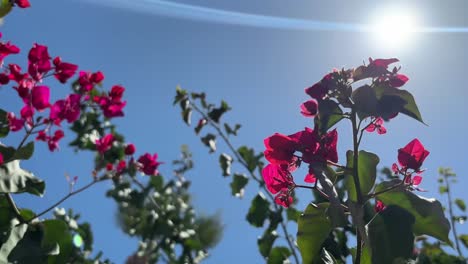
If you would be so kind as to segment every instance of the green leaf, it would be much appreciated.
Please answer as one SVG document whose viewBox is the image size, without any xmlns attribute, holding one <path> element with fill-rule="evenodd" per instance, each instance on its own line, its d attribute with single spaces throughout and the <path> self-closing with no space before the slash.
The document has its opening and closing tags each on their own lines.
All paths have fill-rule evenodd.
<svg viewBox="0 0 468 264">
<path fill-rule="evenodd" d="M 366 227 L 368 232 L 369 244 L 371 251 L 372 263 L 387 264 L 392 264 L 398 259 L 405 260 L 411 257 L 412 255 L 414 243 L 414 236 L 412 230 L 412 226 L 416 219 L 407 211 L 395 205 L 389 205 L 383 211 L 376 215 Z"/>
<path fill-rule="evenodd" d="M 261 152 L 259 155 L 255 155 L 255 153 L 253 149 L 245 146 L 241 146 L 238 150 L 238 152 L 247 165 L 247 168 L 250 172 L 254 172 L 255 168 L 259 165 L 261 158 L 262 160 L 263 155 Z"/>
<path fill-rule="evenodd" d="M 205 136 L 201 138 L 201 141 L 211 150 L 208 152 L 212 153 L 216 151 L 216 136 L 213 134 L 210 133 Z"/>
<path fill-rule="evenodd" d="M 318 126 L 322 134 L 326 133 L 327 131 L 342 119 L 344 118 L 342 109 L 339 107 L 338 103 L 332 100 L 324 100 L 319 103 L 318 114 L 316 118 L 315 117 L 315 122 Z"/>
<path fill-rule="evenodd" d="M 0 250 L 0 263 L 9 263 L 8 261 L 8 257 L 12 251 L 23 237 L 26 232 L 28 225 L 27 224 L 23 224 L 17 225 L 18 221 L 14 219 L 11 225 L 13 227 L 9 233 L 7 240 L 1 245 Z"/>
<path fill-rule="evenodd" d="M 269 208 L 270 204 L 267 199 L 266 199 L 262 193 L 258 193 L 252 201 L 250 208 L 246 217 L 247 221 L 252 225 L 256 227 L 262 227 L 266 219 L 268 218 L 269 214 Z"/>
<path fill-rule="evenodd" d="M 361 120 L 367 117 L 371 116 L 375 116 L 377 110 L 378 100 L 375 91 L 371 86 L 367 85 L 363 85 L 353 91 L 352 95 L 352 99 L 355 105 L 356 109 L 358 115 Z"/>
<path fill-rule="evenodd" d="M 297 222 L 300 216 L 301 216 L 301 212 L 293 207 L 289 207 L 286 209 L 286 213 L 288 221 L 292 221 Z"/>
<path fill-rule="evenodd" d="M 191 108 L 188 108 L 182 111 L 182 117 L 184 122 L 188 125 L 192 124 L 191 123 L 191 116 L 192 112 Z"/>
<path fill-rule="evenodd" d="M 231 165 L 233 161 L 233 158 L 227 154 L 223 153 L 219 156 L 219 163 L 222 170 L 222 174 L 225 178 L 226 177 L 231 175 Z"/>
<path fill-rule="evenodd" d="M 395 102 L 396 101 L 401 100 L 405 102 L 399 110 L 398 112 L 400 112 L 419 121 L 424 124 L 421 115 L 414 99 L 411 93 L 405 90 L 400 89 L 396 89 L 392 87 L 384 86 L 375 86 L 377 96 L 380 100 L 380 104 L 381 103 L 387 100 L 387 101 L 391 101 Z M 384 119 L 386 118 L 382 116 Z"/>
<path fill-rule="evenodd" d="M 233 196 L 235 196 L 242 197 L 243 195 L 244 188 L 247 184 L 249 179 L 248 178 L 248 177 L 243 174 L 239 174 L 235 173 L 233 179 L 233 180 L 230 185 L 231 187 L 231 192 Z"/>
<path fill-rule="evenodd" d="M 208 115 L 214 122 L 219 123 L 219 121 L 222 115 L 231 109 L 228 104 L 224 101 L 223 102 L 222 100 L 221 105 L 219 108 L 215 108 L 208 113 Z"/>
<path fill-rule="evenodd" d="M 66 263 L 72 251 L 73 244 L 73 240 L 68 227 L 67 223 L 61 220 L 52 219 L 54 220 L 47 220 L 42 223 L 44 234 L 41 244 L 41 247 L 47 252 L 53 251 L 58 245 L 59 247 L 59 254 L 55 254 L 49 257 L 49 264 L 55 263 L 58 264 L 62 263 Z"/>
<path fill-rule="evenodd" d="M 373 187 L 375 183 L 377 172 L 377 166 L 380 160 L 377 155 L 367 151 L 361 150 L 358 156 L 358 173 L 361 190 L 361 193 L 364 195 L 368 194 Z M 357 197 L 356 190 L 354 182 L 352 175 L 349 175 L 346 179 L 346 187 L 348 191 L 349 198 L 353 201 L 357 201 Z M 347 168 L 353 168 L 354 164 L 353 159 L 353 151 L 347 151 Z"/>
<path fill-rule="evenodd" d="M 183 89 L 179 86 L 177 86 L 176 89 L 176 95 L 174 99 L 173 104 L 174 105 L 178 103 L 183 99 L 187 97 L 187 91 Z"/>
<path fill-rule="evenodd" d="M 232 128 L 226 123 L 224 123 L 224 127 L 226 132 L 228 135 L 232 135 L 237 136 L 237 134 L 238 130 L 242 127 L 241 126 L 240 124 L 236 124 L 234 128 Z"/>
<path fill-rule="evenodd" d="M 467 249 L 468 247 L 468 235 L 461 235 L 457 238 L 459 239 L 460 239 L 460 240 Z"/>
<path fill-rule="evenodd" d="M 367 84 L 356 89 L 352 94 L 352 98 L 355 104 L 356 110 L 360 119 L 363 119 L 370 116 L 382 117 L 383 119 L 388 120 L 395 113 L 402 113 L 411 117 L 423 123 L 423 120 L 412 95 L 407 91 L 386 86 L 380 86 L 372 87 Z"/>
<path fill-rule="evenodd" d="M 302 256 L 302 263 L 307 264 L 315 263 L 320 257 L 320 250 L 324 241 L 326 240 L 332 230 L 332 225 L 327 216 L 326 212 L 329 206 L 329 203 L 322 203 L 317 205 L 309 204 L 304 212 L 300 217 L 298 221 L 297 243 Z"/>
<path fill-rule="evenodd" d="M 458 207 L 460 210 L 465 211 L 466 211 L 466 206 L 464 201 L 460 199 L 455 199 L 455 203 Z"/>
<path fill-rule="evenodd" d="M 24 146 L 17 150 L 14 155 L 14 159 L 27 160 L 32 157 L 32 156 L 34 152 L 34 143 L 35 142 L 31 141 Z"/>
<path fill-rule="evenodd" d="M 283 264 L 285 260 L 287 260 L 292 253 L 290 251 L 287 247 L 276 247 L 272 249 L 270 254 L 268 258 L 267 264 Z"/>
<path fill-rule="evenodd" d="M 0 138 L 3 138 L 7 136 L 9 132 L 9 123 L 7 117 L 7 112 L 2 109 L 0 109 Z"/>
<path fill-rule="evenodd" d="M 321 260 L 323 264 L 336 264 L 338 263 L 336 259 L 335 259 L 333 255 L 324 248 L 322 248 L 321 255 Z"/>
<path fill-rule="evenodd" d="M 197 125 L 194 129 L 195 133 L 198 135 L 202 129 L 207 123 L 207 120 L 205 118 L 201 118 L 197 124 Z"/>
<path fill-rule="evenodd" d="M 12 161 L 7 163 L 0 166 L 0 193 L 20 193 L 27 192 L 35 195 L 42 196 L 44 192 L 45 188 L 45 183 L 41 180 L 33 175 L 31 172 L 21 169 L 19 165 L 21 161 L 17 160 Z"/>
<path fill-rule="evenodd" d="M 274 230 L 267 229 L 263 235 L 263 236 L 258 239 L 257 242 L 261 255 L 265 258 L 269 256 L 274 242 L 278 236 L 277 232 Z"/>
<path fill-rule="evenodd" d="M 451 244 L 448 236 L 450 229 L 450 222 L 445 218 L 443 209 L 441 203 L 435 199 L 431 198 L 431 199 L 419 196 L 405 189 L 403 186 L 381 194 L 376 197 L 386 205 L 396 205 L 410 212 L 415 218 L 415 223 L 413 227 L 413 230 L 416 235 L 428 235 L 436 238 L 449 244 Z M 394 180 L 392 181 L 386 181 L 376 186 L 375 192 L 378 192 L 399 184 L 401 180 Z"/>
<path fill-rule="evenodd" d="M 439 186 L 439 193 L 442 194 L 447 193 L 448 192 L 448 188 L 445 186 Z"/>
</svg>

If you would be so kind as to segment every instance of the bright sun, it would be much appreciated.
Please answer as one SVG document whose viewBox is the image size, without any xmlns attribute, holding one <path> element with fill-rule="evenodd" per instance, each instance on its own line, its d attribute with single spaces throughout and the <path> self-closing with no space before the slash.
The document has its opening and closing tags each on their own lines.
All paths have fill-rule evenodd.
<svg viewBox="0 0 468 264">
<path fill-rule="evenodd" d="M 414 39 L 418 26 L 416 16 L 407 12 L 402 12 L 402 10 L 388 10 L 388 9 L 381 12 L 376 12 L 380 15 L 375 16 L 373 20 L 372 32 L 373 32 L 378 43 L 385 48 L 401 48 L 411 43 Z"/>
</svg>

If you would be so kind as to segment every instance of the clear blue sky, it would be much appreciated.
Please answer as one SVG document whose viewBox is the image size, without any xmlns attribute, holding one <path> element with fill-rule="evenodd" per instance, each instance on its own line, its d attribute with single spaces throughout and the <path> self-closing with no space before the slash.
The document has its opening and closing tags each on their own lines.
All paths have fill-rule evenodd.
<svg viewBox="0 0 468 264">
<path fill-rule="evenodd" d="M 176 84 L 190 90 L 205 91 L 214 102 L 225 98 L 233 108 L 226 120 L 243 124 L 235 144 L 245 144 L 263 151 L 263 139 L 275 132 L 290 133 L 300 130 L 312 123 L 299 114 L 299 104 L 308 99 L 302 90 L 317 81 L 334 67 L 354 67 L 371 57 L 396 57 L 401 60 L 402 72 L 411 77 L 405 88 L 413 93 L 428 127 L 402 116 L 387 124 L 388 132 L 385 136 L 370 135 L 364 138 L 364 149 L 380 154 L 382 166 L 389 166 L 396 161 L 397 150 L 417 136 L 431 152 L 425 164 L 427 170 L 421 187 L 430 191 L 423 196 L 439 198 L 436 187 L 438 166 L 450 166 L 459 174 L 459 183 L 455 188 L 455 196 L 468 199 L 464 186 L 468 185 L 466 166 L 468 159 L 465 151 L 468 147 L 466 118 L 468 111 L 466 84 L 468 33 L 426 33 L 408 38 L 407 45 L 390 49 L 377 42 L 371 33 L 345 32 L 339 29 L 315 30 L 300 30 L 227 24 L 216 21 L 200 21 L 165 15 L 163 11 L 149 12 L 92 4 L 87 1 L 56 0 L 32 1 L 32 9 L 16 10 L 6 18 L 1 30 L 5 39 L 11 40 L 26 52 L 34 42 L 48 45 L 50 54 L 78 64 L 84 70 L 102 70 L 106 75 L 105 87 L 120 83 L 127 88 L 126 117 L 117 121 L 127 140 L 136 144 L 139 152 L 149 151 L 159 153 L 160 159 L 168 162 L 160 168 L 165 177 L 171 177 L 170 161 L 177 158 L 180 144 L 188 144 L 194 153 L 196 168 L 187 176 L 193 183 L 194 204 L 199 212 L 210 213 L 221 212 L 225 230 L 224 238 L 205 263 L 262 263 L 255 240 L 264 230 L 251 227 L 244 221 L 250 199 L 257 191 L 253 186 L 246 190 L 246 196 L 242 201 L 231 197 L 229 182 L 221 176 L 216 156 L 209 155 L 191 129 L 186 127 L 180 119 L 179 109 L 171 106 Z M 178 2 L 236 12 L 308 20 L 359 24 L 368 22 L 383 7 L 381 1 L 294 1 L 294 5 L 280 0 L 252 1 L 185 0 Z M 18 204 L 41 211 L 67 193 L 67 186 L 64 174 L 79 175 L 79 185 L 91 180 L 92 158 L 88 153 L 75 154 L 65 147 L 66 137 L 60 152 L 50 154 L 44 144 L 38 144 L 37 155 L 23 166 L 48 182 L 44 199 L 20 195 Z M 119 264 L 137 248 L 137 241 L 124 236 L 117 228 L 115 218 L 116 206 L 104 196 L 111 183 L 103 183 L 64 203 L 64 207 L 71 207 L 82 214 L 83 219 L 91 222 L 95 236 L 95 248 Z M 466 16 L 468 5 L 465 1 L 414 1 L 411 7 L 418 15 L 424 26 L 468 27 Z M 19 101 L 14 93 L 2 88 L 1 107 L 18 112 Z M 340 162 L 349 146 L 350 135 L 348 126 L 339 126 Z M 54 100 L 68 92 L 68 88 L 50 82 Z M 308 191 L 300 194 L 302 208 L 306 204 Z M 405 9 L 405 1 L 392 1 L 392 5 Z M 468 228 L 461 226 L 461 232 L 468 233 Z M 296 226 L 291 226 L 292 233 L 296 233 Z"/>
</svg>

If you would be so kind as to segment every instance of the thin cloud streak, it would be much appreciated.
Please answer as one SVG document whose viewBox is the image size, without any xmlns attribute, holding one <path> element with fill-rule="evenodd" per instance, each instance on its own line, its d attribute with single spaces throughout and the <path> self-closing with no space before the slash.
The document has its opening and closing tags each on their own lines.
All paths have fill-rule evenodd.
<svg viewBox="0 0 468 264">
<path fill-rule="evenodd" d="M 322 21 L 261 15 L 230 11 L 187 4 L 160 0 L 102 0 L 98 1 L 92 0 L 84 0 L 85 2 L 144 13 L 163 16 L 199 21 L 252 27 L 278 29 L 295 30 L 320 31 L 364 32 L 376 32 L 376 27 L 370 24 L 349 23 Z M 421 27 L 410 30 L 416 33 L 468 33 L 468 27 Z"/>
</svg>

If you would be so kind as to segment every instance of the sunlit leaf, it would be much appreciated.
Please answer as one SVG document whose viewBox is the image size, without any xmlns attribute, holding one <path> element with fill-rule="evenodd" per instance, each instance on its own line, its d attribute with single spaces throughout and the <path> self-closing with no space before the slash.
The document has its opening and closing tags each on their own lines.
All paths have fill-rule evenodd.
<svg viewBox="0 0 468 264">
<path fill-rule="evenodd" d="M 267 199 L 266 199 L 262 193 L 258 193 L 252 201 L 250 208 L 246 217 L 247 221 L 252 225 L 256 227 L 262 227 L 266 219 L 268 218 L 269 214 L 269 208 L 270 204 Z"/>
</svg>

